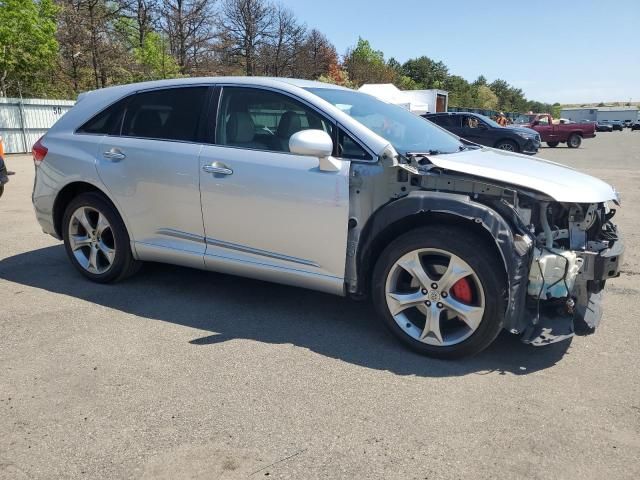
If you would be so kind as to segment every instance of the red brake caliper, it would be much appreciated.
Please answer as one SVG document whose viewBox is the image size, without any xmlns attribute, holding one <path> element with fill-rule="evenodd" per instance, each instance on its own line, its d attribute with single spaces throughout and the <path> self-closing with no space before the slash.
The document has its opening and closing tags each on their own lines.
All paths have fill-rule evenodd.
<svg viewBox="0 0 640 480">
<path fill-rule="evenodd" d="M 462 278 L 455 283 L 451 288 L 451 292 L 454 297 L 464 303 L 470 304 L 472 301 L 472 293 L 471 286 L 467 278 Z"/>
</svg>

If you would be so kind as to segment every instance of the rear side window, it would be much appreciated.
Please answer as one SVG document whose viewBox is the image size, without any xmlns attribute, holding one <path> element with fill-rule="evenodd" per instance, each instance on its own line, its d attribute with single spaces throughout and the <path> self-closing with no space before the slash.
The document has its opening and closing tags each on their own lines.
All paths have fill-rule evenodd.
<svg viewBox="0 0 640 480">
<path fill-rule="evenodd" d="M 96 115 L 77 130 L 80 133 L 100 135 L 118 135 L 119 133 L 128 99 L 124 99 L 107 108 Z"/>
<path fill-rule="evenodd" d="M 196 141 L 201 112 L 206 100 L 207 87 L 182 87 L 149 91 L 137 94 L 132 98 L 127 107 L 121 135 L 133 137 L 186 141 Z"/>
<path fill-rule="evenodd" d="M 456 115 L 436 115 L 438 116 L 427 117 L 427 119 L 435 123 L 440 126 L 445 127 L 460 127 L 460 116 Z"/>
</svg>

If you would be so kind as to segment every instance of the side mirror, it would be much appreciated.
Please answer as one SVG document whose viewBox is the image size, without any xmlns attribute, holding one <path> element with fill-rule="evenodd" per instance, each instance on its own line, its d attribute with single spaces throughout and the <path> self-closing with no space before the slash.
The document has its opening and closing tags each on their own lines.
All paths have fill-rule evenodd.
<svg viewBox="0 0 640 480">
<path fill-rule="evenodd" d="M 333 142 L 329 134 L 322 130 L 312 129 L 298 131 L 292 135 L 289 140 L 289 149 L 291 153 L 319 158 L 319 168 L 323 171 L 336 171 L 340 170 L 341 162 L 331 157 L 333 149 Z"/>
<path fill-rule="evenodd" d="M 538 120 L 534 120 L 531 124 L 532 126 L 536 126 L 539 125 L 540 122 Z"/>
</svg>

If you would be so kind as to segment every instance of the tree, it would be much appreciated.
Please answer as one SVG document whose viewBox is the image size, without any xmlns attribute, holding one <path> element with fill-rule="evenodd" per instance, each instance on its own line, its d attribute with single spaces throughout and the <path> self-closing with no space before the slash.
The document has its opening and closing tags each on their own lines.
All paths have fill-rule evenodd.
<svg viewBox="0 0 640 480">
<path fill-rule="evenodd" d="M 348 72 L 337 64 L 332 64 L 329 68 L 327 73 L 320 76 L 318 80 L 322 82 L 344 86 L 350 88 L 354 88 L 357 86 L 350 80 Z"/>
<path fill-rule="evenodd" d="M 479 108 L 495 110 L 498 106 L 498 98 L 494 92 L 486 85 L 480 85 L 477 89 L 477 104 Z"/>
<path fill-rule="evenodd" d="M 296 74 L 303 78 L 312 79 L 316 79 L 323 75 L 327 74 L 332 66 L 338 64 L 338 58 L 335 47 L 331 43 L 326 36 L 316 29 L 312 29 L 308 33 L 302 46 L 301 51 L 296 60 Z"/>
<path fill-rule="evenodd" d="M 180 67 L 173 57 L 167 52 L 167 41 L 161 33 L 151 31 L 144 36 L 143 45 L 139 47 L 135 47 L 133 51 L 139 72 L 137 80 L 150 80 L 170 78 L 178 76 L 180 72 Z"/>
<path fill-rule="evenodd" d="M 448 74 L 448 68 L 440 61 L 436 62 L 426 56 L 422 56 L 416 59 L 411 59 L 404 63 L 402 67 L 404 74 L 410 78 L 422 88 L 430 89 L 437 88 L 443 88 Z"/>
<path fill-rule="evenodd" d="M 162 27 L 169 41 L 170 52 L 174 56 L 182 74 L 197 74 L 199 67 L 213 50 L 215 14 L 213 8 L 214 0 L 163 0 L 160 9 L 162 16 Z"/>
<path fill-rule="evenodd" d="M 256 64 L 259 50 L 268 44 L 274 36 L 274 8 L 264 0 L 225 0 L 222 9 L 222 17 L 220 21 L 220 34 L 225 52 L 225 57 L 228 61 L 237 62 L 244 67 L 246 75 L 251 76 L 256 74 Z"/>
<path fill-rule="evenodd" d="M 448 102 L 451 107 L 473 107 L 475 104 L 475 89 L 463 77 L 452 75 L 447 77 L 444 84 L 444 89 L 449 92 Z"/>
<path fill-rule="evenodd" d="M 260 51 L 260 63 L 265 74 L 275 76 L 292 76 L 296 70 L 296 65 L 298 57 L 302 50 L 306 32 L 306 27 L 298 22 L 292 11 L 281 5 L 274 8 L 273 16 L 273 34 L 272 38 L 268 39 L 264 46 Z"/>
<path fill-rule="evenodd" d="M 39 93 L 43 79 L 43 72 L 51 73 L 56 57 L 58 46 L 55 36 L 56 26 L 54 18 L 57 11 L 51 0 L 2 0 L 0 7 L 0 96 L 14 95 L 21 93 L 28 95 Z"/>
<path fill-rule="evenodd" d="M 357 86 L 367 83 L 392 83 L 396 77 L 395 71 L 385 63 L 383 53 L 373 49 L 368 41 L 360 38 L 355 48 L 349 50 L 345 56 L 344 61 L 344 66 L 352 82 Z"/>
</svg>

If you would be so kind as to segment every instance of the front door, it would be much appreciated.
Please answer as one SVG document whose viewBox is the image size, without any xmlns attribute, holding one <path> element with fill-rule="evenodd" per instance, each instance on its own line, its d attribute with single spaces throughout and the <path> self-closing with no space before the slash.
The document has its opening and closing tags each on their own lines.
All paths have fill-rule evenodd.
<svg viewBox="0 0 640 480">
<path fill-rule="evenodd" d="M 460 136 L 468 140 L 482 145 L 493 146 L 493 140 L 491 140 L 487 125 L 478 118 L 472 115 L 464 115 L 462 118 L 462 126 Z"/>
<path fill-rule="evenodd" d="M 104 137 L 98 149 L 97 160 L 98 174 L 123 214 L 132 240 L 136 245 L 136 250 L 142 259 L 161 260 L 163 255 L 174 253 L 176 263 L 185 263 L 179 257 L 194 254 L 194 265 L 202 266 L 205 247 L 199 188 L 199 156 L 202 145 L 196 142 L 201 110 L 207 97 L 207 87 L 181 87 L 140 92 L 128 100 L 122 124 L 117 133 Z"/>
<path fill-rule="evenodd" d="M 338 293 L 342 292 L 345 265 L 349 200 L 349 160 L 343 160 L 339 172 L 320 171 L 318 158 L 290 153 L 288 143 L 290 136 L 303 129 L 323 129 L 333 136 L 335 126 L 309 107 L 286 95 L 272 91 L 245 87 L 224 87 L 220 98 L 215 131 L 216 145 L 204 146 L 200 156 L 202 209 L 207 243 L 205 263 L 211 269 L 234 273 Z"/>
</svg>

